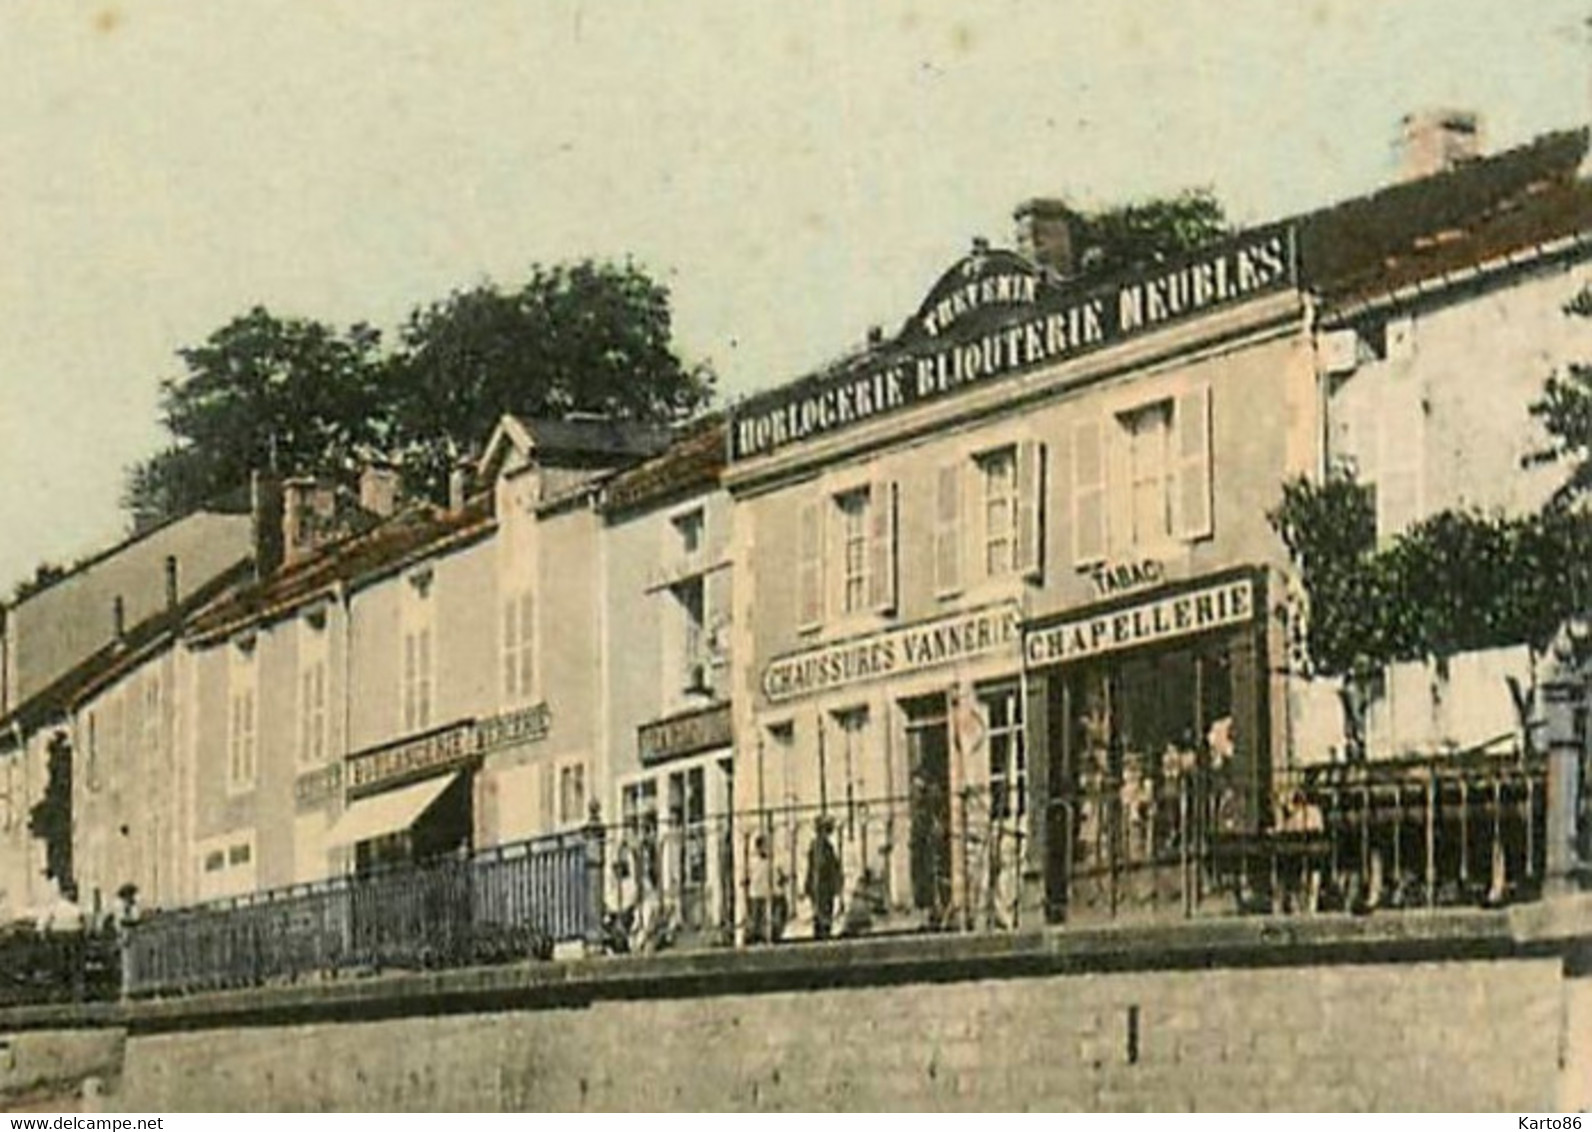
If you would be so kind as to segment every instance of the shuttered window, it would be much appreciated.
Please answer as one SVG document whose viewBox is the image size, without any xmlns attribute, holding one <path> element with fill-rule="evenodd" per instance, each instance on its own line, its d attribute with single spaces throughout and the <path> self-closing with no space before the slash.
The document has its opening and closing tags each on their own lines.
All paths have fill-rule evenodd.
<svg viewBox="0 0 1592 1132">
<path fill-rule="evenodd" d="M 1213 531 L 1212 496 L 1211 392 L 1209 386 L 1200 386 L 1177 397 L 1174 415 L 1174 425 L 1177 439 L 1176 458 L 1178 532 L 1185 541 L 1208 537 Z"/>
<path fill-rule="evenodd" d="M 797 621 L 802 629 L 816 627 L 823 619 L 823 515 L 820 502 L 815 500 L 802 504 L 798 517 L 798 557 L 797 568 L 798 606 Z"/>
<path fill-rule="evenodd" d="M 531 701 L 534 691 L 534 600 L 531 592 L 525 591 L 507 598 L 502 609 L 502 648 L 501 663 L 504 706 L 510 707 Z"/>
<path fill-rule="evenodd" d="M 877 613 L 887 614 L 895 612 L 897 601 L 897 496 L 895 484 L 881 480 L 871 488 L 868 578 L 868 606 Z"/>
<path fill-rule="evenodd" d="M 934 581 L 936 593 L 942 595 L 955 593 L 962 588 L 963 514 L 962 466 L 958 461 L 940 466 L 937 473 L 934 536 Z"/>
<path fill-rule="evenodd" d="M 1075 563 L 1081 565 L 1097 562 L 1105 558 L 1107 533 L 1105 454 L 1103 440 L 1103 420 L 1094 417 L 1076 422 L 1072 430 L 1072 507 L 1073 555 Z"/>
</svg>

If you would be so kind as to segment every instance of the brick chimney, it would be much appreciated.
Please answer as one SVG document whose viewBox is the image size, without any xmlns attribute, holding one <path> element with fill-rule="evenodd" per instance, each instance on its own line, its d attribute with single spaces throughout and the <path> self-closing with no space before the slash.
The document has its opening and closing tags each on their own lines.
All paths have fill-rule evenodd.
<svg viewBox="0 0 1592 1132">
<path fill-rule="evenodd" d="M 257 580 L 267 577 L 283 564 L 284 556 L 284 512 L 282 487 L 279 480 L 267 473 L 257 471 L 251 474 L 251 512 L 253 531 L 255 574 Z"/>
<path fill-rule="evenodd" d="M 334 490 L 311 477 L 296 477 L 283 482 L 282 538 L 285 564 L 291 564 L 308 555 L 331 534 L 335 512 Z"/>
<path fill-rule="evenodd" d="M 1433 108 L 1406 114 L 1400 122 L 1400 180 L 1409 181 L 1445 172 L 1460 164 L 1479 158 L 1482 152 L 1482 126 L 1480 117 L 1475 112 L 1448 108 Z"/>
<path fill-rule="evenodd" d="M 1020 204 L 1014 212 L 1016 250 L 1026 257 L 1065 275 L 1072 275 L 1076 268 L 1076 250 L 1074 238 L 1075 213 L 1061 200 L 1050 198 L 1035 198 Z"/>
<path fill-rule="evenodd" d="M 364 510 L 383 518 L 390 516 L 395 512 L 399 498 L 400 478 L 398 470 L 390 464 L 382 462 L 371 462 L 362 468 L 359 481 L 359 503 Z"/>
</svg>

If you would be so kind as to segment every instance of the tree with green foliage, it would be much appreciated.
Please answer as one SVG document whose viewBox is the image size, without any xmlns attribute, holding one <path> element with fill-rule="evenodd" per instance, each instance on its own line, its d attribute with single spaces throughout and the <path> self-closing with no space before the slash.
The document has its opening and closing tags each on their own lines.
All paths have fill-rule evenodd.
<svg viewBox="0 0 1592 1132">
<path fill-rule="evenodd" d="M 1136 270 L 1183 255 L 1231 234 L 1223 206 L 1209 188 L 1187 189 L 1173 196 L 1148 199 L 1082 214 L 1076 222 L 1073 237 L 1082 275 L 1104 275 Z"/>
<path fill-rule="evenodd" d="M 363 450 L 380 449 L 387 440 L 377 331 L 360 323 L 344 333 L 316 320 L 280 317 L 259 306 L 212 333 L 202 345 L 178 351 L 188 373 L 183 378 L 162 383 L 161 406 L 164 424 L 175 443 L 129 470 L 123 504 L 140 528 L 183 513 L 248 482 L 252 471 L 325 474 L 350 470 Z"/>
<path fill-rule="evenodd" d="M 658 424 L 680 420 L 706 404 L 712 395 L 713 375 L 704 365 L 685 366 L 674 351 L 668 291 L 637 268 L 589 262 L 533 270 L 525 284 L 508 291 L 489 282 L 412 311 L 392 352 L 383 353 L 380 333 L 361 323 L 341 332 L 316 320 L 280 317 L 258 307 L 215 331 L 203 345 L 179 351 L 187 374 L 162 384 L 161 412 L 173 444 L 129 470 L 122 502 L 139 528 L 173 517 L 246 485 L 253 471 L 346 478 L 367 455 L 397 460 L 410 489 L 440 497 L 453 464 L 484 441 L 503 412 L 550 419 L 581 412 Z"/>
<path fill-rule="evenodd" d="M 411 486 L 434 494 L 443 490 L 451 464 L 483 442 L 503 412 L 543 419 L 582 414 L 657 424 L 679 422 L 707 404 L 713 392 L 714 376 L 705 365 L 687 366 L 674 351 L 669 292 L 634 266 L 587 262 L 569 266 L 535 267 L 526 283 L 511 291 L 486 283 L 414 311 L 400 332 L 401 345 L 389 362 L 388 405 L 392 411 L 396 452 Z"/>
</svg>

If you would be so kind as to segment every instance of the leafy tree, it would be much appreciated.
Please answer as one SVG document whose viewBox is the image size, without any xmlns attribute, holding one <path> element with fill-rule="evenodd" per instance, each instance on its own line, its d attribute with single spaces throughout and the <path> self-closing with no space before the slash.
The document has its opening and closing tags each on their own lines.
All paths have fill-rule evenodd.
<svg viewBox="0 0 1592 1132">
<path fill-rule="evenodd" d="M 399 332 L 397 349 L 384 355 L 378 331 L 359 323 L 342 333 L 316 320 L 280 317 L 258 307 L 217 330 L 199 347 L 178 351 L 187 373 L 162 385 L 162 416 L 174 443 L 129 470 L 122 502 L 139 527 L 159 522 L 246 484 L 253 470 L 336 477 L 351 472 L 363 456 L 376 453 L 399 462 L 410 488 L 441 495 L 453 462 L 484 441 L 503 412 L 556 419 L 579 411 L 660 424 L 681 419 L 709 401 L 714 381 L 706 366 L 686 367 L 674 352 L 668 292 L 635 267 L 590 263 L 534 269 L 524 286 L 507 292 L 488 282 L 414 311 Z"/>
<path fill-rule="evenodd" d="M 1073 235 L 1083 273 L 1101 275 L 1142 268 L 1190 252 L 1230 234 L 1224 208 L 1209 189 L 1187 189 L 1171 197 L 1146 199 L 1081 215 L 1076 224 Z"/>
<path fill-rule="evenodd" d="M 177 443 L 129 470 L 123 503 L 140 527 L 193 508 L 219 494 L 245 484 L 252 470 L 269 470 L 284 474 L 330 473 L 351 468 L 360 450 L 381 447 L 385 439 L 380 397 L 379 333 L 367 326 L 357 324 L 344 333 L 310 319 L 279 317 L 258 306 L 212 333 L 203 345 L 178 351 L 188 373 L 182 379 L 163 381 L 161 402 L 164 424 Z"/>
<path fill-rule="evenodd" d="M 446 481 L 447 469 L 462 455 L 483 441 L 504 411 L 529 417 L 560 418 L 577 412 L 654 423 L 678 421 L 709 402 L 714 377 L 705 366 L 687 367 L 674 352 L 668 291 L 638 269 L 588 261 L 569 266 L 535 267 L 525 284 L 507 292 L 489 282 L 414 311 L 400 333 L 401 345 L 391 362 L 390 385 L 397 447 L 410 484 L 435 494 Z"/>
<path fill-rule="evenodd" d="M 1566 370 L 1548 376 L 1542 397 L 1530 406 L 1530 413 L 1540 421 L 1550 437 L 1549 444 L 1527 457 L 1527 462 L 1537 464 L 1570 460 L 1572 466 L 1566 480 L 1557 493 L 1555 502 L 1560 504 L 1584 498 L 1592 488 L 1592 364 L 1572 363 Z M 1563 309 L 1567 317 L 1582 318 L 1592 316 L 1592 288 L 1584 288 Z"/>
</svg>

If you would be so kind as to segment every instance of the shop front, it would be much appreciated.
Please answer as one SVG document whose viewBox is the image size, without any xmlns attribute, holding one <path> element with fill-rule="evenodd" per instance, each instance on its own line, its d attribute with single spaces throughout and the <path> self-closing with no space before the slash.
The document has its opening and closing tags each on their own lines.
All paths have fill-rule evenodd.
<svg viewBox="0 0 1592 1132">
<path fill-rule="evenodd" d="M 620 830 L 615 867 L 618 905 L 633 944 L 644 949 L 669 939 L 728 940 L 734 921 L 733 729 L 730 704 L 722 703 L 642 724 L 637 731 L 637 752 L 641 770 L 618 781 Z"/>
<path fill-rule="evenodd" d="M 999 603 L 773 657 L 763 670 L 759 737 L 745 772 L 751 820 L 743 822 L 749 919 L 753 932 L 776 938 L 863 932 L 888 927 L 1009 925 L 1013 922 L 1027 801 L 1018 605 Z"/>
<path fill-rule="evenodd" d="M 1023 639 L 1034 712 L 1035 778 L 1046 782 L 1045 813 L 1033 825 L 1045 876 L 1045 905 L 1051 919 L 1082 920 L 1194 911 L 1227 894 L 1240 904 L 1245 896 L 1245 844 L 1271 824 L 1264 572 L 1247 568 L 1135 593 L 1029 625 Z"/>
</svg>

